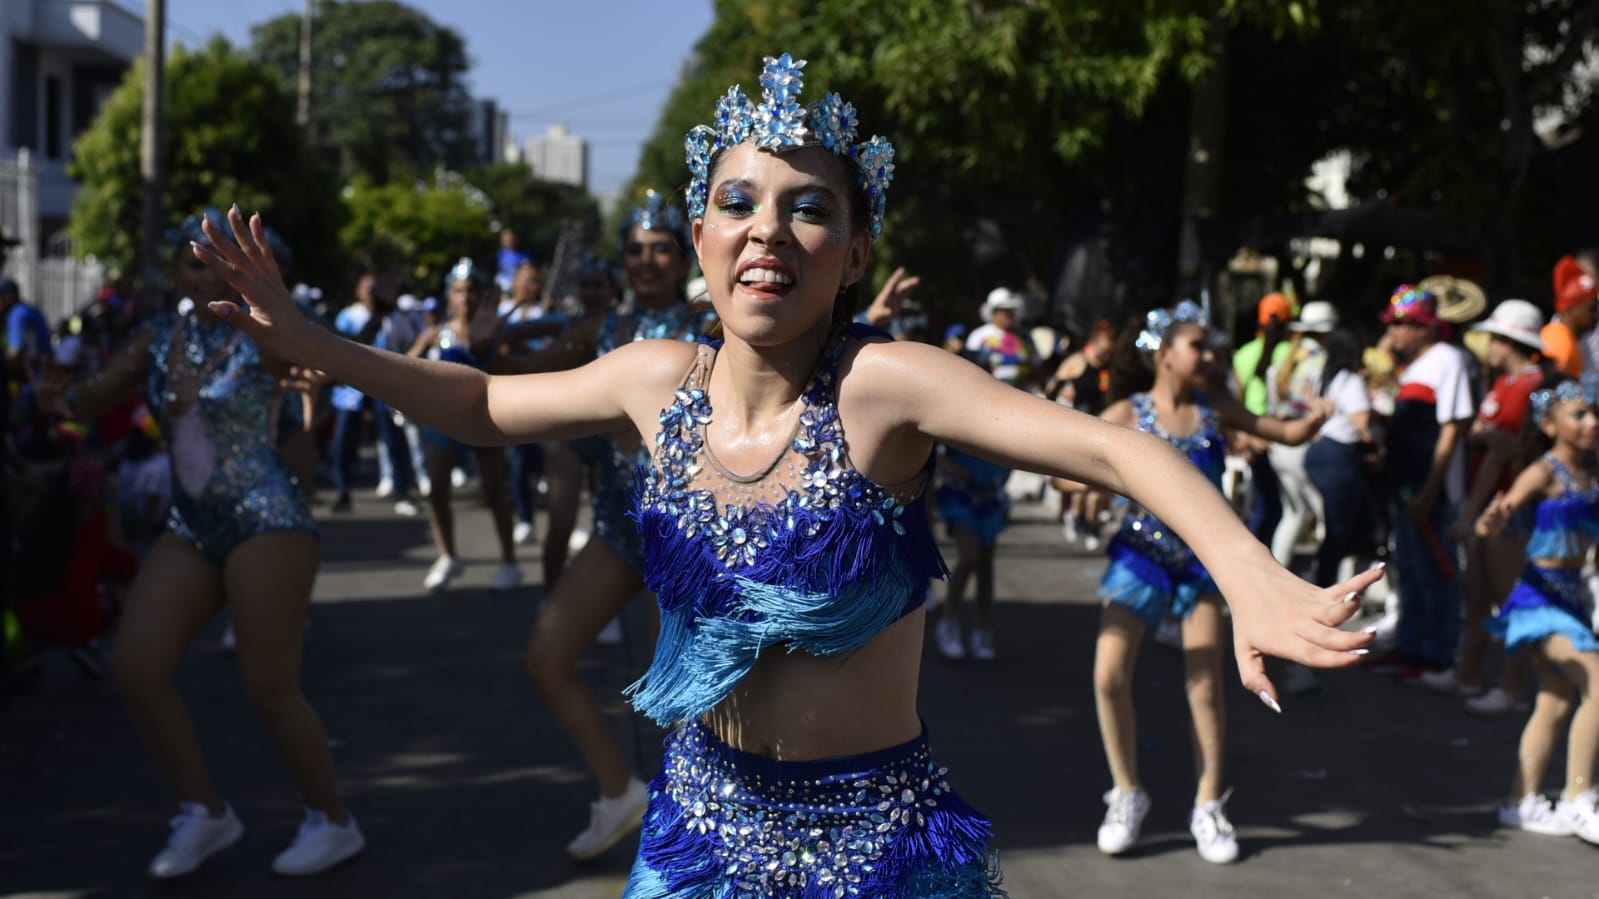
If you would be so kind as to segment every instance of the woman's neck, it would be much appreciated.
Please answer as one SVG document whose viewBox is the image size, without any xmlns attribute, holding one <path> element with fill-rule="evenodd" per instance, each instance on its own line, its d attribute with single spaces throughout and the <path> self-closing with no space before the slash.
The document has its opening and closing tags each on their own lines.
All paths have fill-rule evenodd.
<svg viewBox="0 0 1599 899">
<path fill-rule="evenodd" d="M 1588 468 L 1586 454 L 1569 442 L 1557 440 L 1550 451 L 1567 469 L 1573 471 Z"/>
<path fill-rule="evenodd" d="M 760 422 L 790 409 L 802 393 L 816 370 L 833 332 L 831 323 L 824 322 L 820 327 L 787 344 L 773 347 L 755 347 L 729 334 L 725 339 L 710 381 L 724 393 L 714 403 L 719 417 L 731 417 L 733 422 L 748 425 Z"/>
<path fill-rule="evenodd" d="M 1160 372 L 1157 376 L 1154 384 L 1148 393 L 1158 402 L 1163 401 L 1172 408 L 1177 408 L 1188 404 L 1191 400 L 1193 391 L 1191 385 L 1176 377 Z"/>
</svg>

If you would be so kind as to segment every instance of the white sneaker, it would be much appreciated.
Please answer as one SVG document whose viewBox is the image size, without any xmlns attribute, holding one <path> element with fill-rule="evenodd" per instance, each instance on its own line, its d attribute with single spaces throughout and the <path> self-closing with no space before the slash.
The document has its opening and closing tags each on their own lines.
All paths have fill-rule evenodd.
<svg viewBox="0 0 1599 899">
<path fill-rule="evenodd" d="M 602 797 L 592 804 L 589 826 L 566 846 L 568 854 L 575 859 L 582 860 L 592 859 L 609 849 L 630 833 L 640 827 L 649 801 L 649 794 L 646 785 L 636 778 L 630 778 L 626 791 L 619 797 Z"/>
<path fill-rule="evenodd" d="M 1556 807 L 1555 813 L 1566 821 L 1572 828 L 1571 832 L 1586 842 L 1599 844 L 1599 791 L 1590 790 L 1571 800 L 1561 800 Z"/>
<path fill-rule="evenodd" d="M 1518 700 L 1500 687 L 1496 687 L 1466 702 L 1467 710 L 1472 714 L 1484 716 L 1493 716 L 1512 711 L 1525 710 L 1529 707 L 1527 703 Z"/>
<path fill-rule="evenodd" d="M 1547 797 L 1537 793 L 1528 793 L 1516 805 L 1502 804 L 1498 811 L 1498 821 L 1502 826 L 1544 835 L 1559 836 L 1569 836 L 1576 832 L 1575 823 L 1565 815 L 1560 813 Z"/>
<path fill-rule="evenodd" d="M 1102 797 L 1108 808 L 1105 818 L 1098 831 L 1097 843 L 1101 852 L 1110 855 L 1120 854 L 1133 847 L 1138 841 L 1142 824 L 1152 805 L 1149 795 L 1141 789 L 1129 792 L 1114 787 Z"/>
<path fill-rule="evenodd" d="M 386 499 L 392 496 L 394 492 L 394 485 L 392 479 L 384 478 L 379 481 L 374 492 L 376 497 L 380 499 Z"/>
<path fill-rule="evenodd" d="M 971 655 L 973 659 L 981 661 L 996 661 L 997 655 L 994 646 L 993 630 L 984 628 L 974 630 L 971 639 Z"/>
<path fill-rule="evenodd" d="M 490 588 L 495 591 L 503 592 L 511 590 L 520 584 L 522 576 L 520 568 L 513 563 L 502 563 L 496 570 L 491 579 Z"/>
<path fill-rule="evenodd" d="M 1239 851 L 1233 826 L 1226 816 L 1223 807 L 1226 797 L 1210 801 L 1194 808 L 1191 814 L 1190 829 L 1196 840 L 1198 852 L 1205 861 L 1215 864 L 1227 864 L 1236 860 Z"/>
<path fill-rule="evenodd" d="M 417 480 L 417 491 L 418 495 L 424 498 L 428 497 L 431 492 L 431 482 L 429 478 L 425 476 L 419 476 Z"/>
<path fill-rule="evenodd" d="M 406 517 L 414 517 L 419 515 L 419 508 L 410 499 L 402 498 L 395 502 L 394 507 L 395 514 Z"/>
<path fill-rule="evenodd" d="M 1069 543 L 1075 543 L 1079 538 L 1079 528 L 1076 516 L 1068 513 L 1063 520 L 1062 530 L 1064 539 Z"/>
<path fill-rule="evenodd" d="M 243 826 L 230 807 L 226 805 L 221 815 L 214 815 L 201 803 L 180 802 L 181 813 L 170 821 L 172 832 L 164 849 L 153 859 L 148 868 L 149 876 L 158 879 L 170 879 L 190 873 L 209 857 L 237 842 L 243 833 Z"/>
<path fill-rule="evenodd" d="M 458 489 L 464 487 L 468 480 L 466 472 L 462 469 L 458 468 L 454 468 L 451 472 L 450 479 L 452 486 Z"/>
<path fill-rule="evenodd" d="M 517 521 L 513 530 L 513 538 L 515 543 L 521 545 L 527 544 L 531 539 L 533 535 L 533 526 L 531 522 L 525 521 Z"/>
<path fill-rule="evenodd" d="M 620 618 L 614 618 L 597 634 L 595 641 L 597 645 L 606 646 L 619 646 L 623 642 L 624 636 Z"/>
<path fill-rule="evenodd" d="M 1082 539 L 1083 548 L 1090 553 L 1096 553 L 1101 549 L 1102 543 L 1100 537 L 1091 532 L 1084 535 Z"/>
<path fill-rule="evenodd" d="M 1432 691 L 1467 696 L 1475 695 L 1481 691 L 1480 687 L 1463 683 L 1457 677 L 1453 668 L 1440 671 L 1433 671 L 1423 672 L 1418 679 L 1421 685 Z"/>
<path fill-rule="evenodd" d="M 459 576 L 463 571 L 463 565 L 451 556 L 440 556 L 430 568 L 423 582 L 425 588 L 431 591 L 439 591 L 444 589 L 450 581 Z"/>
<path fill-rule="evenodd" d="M 301 876 L 319 873 L 335 866 L 359 853 L 365 846 L 364 837 L 352 815 L 341 825 L 329 820 L 323 811 L 309 809 L 291 845 L 274 859 L 272 869 L 275 874 L 290 876 Z"/>
<path fill-rule="evenodd" d="M 948 660 L 957 661 L 965 658 L 966 651 L 958 623 L 947 609 L 940 617 L 935 629 L 935 640 L 940 653 Z"/>
</svg>

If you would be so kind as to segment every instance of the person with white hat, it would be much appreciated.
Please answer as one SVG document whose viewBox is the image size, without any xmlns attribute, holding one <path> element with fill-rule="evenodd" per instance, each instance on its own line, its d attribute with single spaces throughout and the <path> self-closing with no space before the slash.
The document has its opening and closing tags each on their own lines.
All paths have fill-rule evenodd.
<svg viewBox="0 0 1599 899">
<path fill-rule="evenodd" d="M 1485 658 L 1491 643 L 1484 624 L 1493 607 L 1507 596 L 1521 570 L 1528 529 L 1525 522 L 1490 537 L 1475 537 L 1470 526 L 1496 493 L 1507 490 L 1519 472 L 1523 429 L 1530 419 L 1531 396 L 1546 380 L 1540 361 L 1547 348 L 1540 334 L 1546 323 L 1542 313 L 1534 304 L 1517 298 L 1499 302 L 1488 318 L 1470 329 L 1488 335 L 1486 363 L 1500 374 L 1482 400 L 1468 438 L 1473 478 L 1454 530 L 1464 544 L 1468 576 L 1463 580 L 1465 612 L 1462 623 L 1462 637 L 1454 667 L 1422 675 L 1421 684 L 1437 691 L 1468 696 L 1468 710 L 1478 714 L 1497 714 L 1525 707 L 1524 690 L 1528 673 L 1526 659 L 1507 660 L 1501 685 L 1484 692 L 1483 673 Z"/>
<path fill-rule="evenodd" d="M 1268 410 L 1274 416 L 1289 420 L 1303 417 L 1311 401 L 1317 396 L 1327 357 L 1321 339 L 1336 328 L 1339 320 L 1336 308 L 1327 301 L 1311 301 L 1302 306 L 1299 317 L 1286 323 L 1289 350 L 1286 357 L 1269 367 L 1267 372 Z M 1302 532 L 1309 521 L 1323 522 L 1324 518 L 1320 495 L 1308 479 L 1304 465 L 1308 444 L 1293 446 L 1273 442 L 1267 446 L 1267 457 L 1277 477 L 1282 512 L 1268 542 L 1280 564 L 1289 565 Z"/>
</svg>

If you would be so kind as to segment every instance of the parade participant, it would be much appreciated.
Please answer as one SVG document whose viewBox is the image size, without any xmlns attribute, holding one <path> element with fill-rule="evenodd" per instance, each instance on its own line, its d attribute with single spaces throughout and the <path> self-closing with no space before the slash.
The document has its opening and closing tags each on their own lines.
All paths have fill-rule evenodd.
<svg viewBox="0 0 1599 899">
<path fill-rule="evenodd" d="M 1478 519 L 1474 531 L 1485 538 L 1501 532 L 1519 509 L 1536 502 L 1536 524 L 1526 550 L 1527 566 L 1488 627 L 1505 641 L 1508 652 L 1530 647 L 1538 675 L 1538 697 L 1522 734 L 1509 799 L 1499 810 L 1500 824 L 1540 834 L 1573 835 L 1599 845 L 1599 794 L 1593 783 L 1599 751 L 1599 642 L 1586 619 L 1592 602 L 1581 568 L 1599 533 L 1599 477 L 1594 458 L 1599 429 L 1594 380 L 1567 380 L 1531 395 L 1534 411 L 1546 451 Z M 1562 722 L 1569 714 L 1565 786 L 1557 805 L 1539 792 Z"/>
<path fill-rule="evenodd" d="M 114 655 L 114 672 L 143 738 L 181 802 L 168 843 L 149 865 L 149 875 L 163 880 L 188 873 L 242 836 L 242 824 L 211 780 L 188 710 L 173 685 L 173 674 L 190 644 L 226 601 L 232 613 L 238 663 L 246 693 L 267 726 L 308 808 L 293 844 L 272 862 L 276 874 L 299 875 L 318 873 L 362 851 L 365 838 L 339 799 L 326 731 L 300 689 L 302 638 L 319 557 L 315 526 L 303 495 L 277 454 L 271 409 L 285 365 L 245 334 L 218 321 L 213 304 L 232 295 L 227 285 L 191 253 L 191 246 L 230 239 L 228 222 L 214 209 L 185 223 L 175 259 L 176 281 L 194 307 L 190 314 L 165 313 L 147 325 L 98 377 L 78 386 L 39 385 L 63 416 L 86 421 L 140 388 L 172 449 L 175 491 L 167 531 L 155 541 L 124 601 Z M 277 315 L 342 341 L 303 319 L 280 278 L 274 286 Z M 265 272 L 278 272 L 263 231 L 256 234 Z"/>
<path fill-rule="evenodd" d="M 521 572 L 516 562 L 508 478 L 509 466 L 505 449 L 500 446 L 469 448 L 439 430 L 424 427 L 420 434 L 430 488 L 427 499 L 431 529 L 439 556 L 424 578 L 424 588 L 440 592 L 465 571 L 457 553 L 451 495 L 453 486 L 452 473 L 462 461 L 462 454 L 470 449 L 475 454 L 484 495 L 492 517 L 502 560 L 489 581 L 492 590 L 509 591 L 521 582 Z M 474 353 L 473 324 L 480 312 L 493 313 L 479 308 L 481 290 L 475 264 L 464 256 L 451 270 L 446 280 L 448 311 L 441 321 L 425 330 L 410 349 L 409 355 L 470 366 L 480 366 L 481 345 Z"/>
<path fill-rule="evenodd" d="M 1567 377 L 1579 377 L 1586 369 L 1588 361 L 1584 358 L 1583 347 L 1586 336 L 1593 332 L 1599 319 L 1599 278 L 1576 257 L 1568 255 L 1558 261 L 1553 271 L 1555 316 L 1540 332 L 1547 355 L 1557 372 Z"/>
<path fill-rule="evenodd" d="M 1135 845 L 1151 802 L 1139 779 L 1132 680 L 1141 638 L 1169 616 L 1180 618 L 1198 781 L 1190 823 L 1201 857 L 1213 863 L 1229 863 L 1237 857 L 1236 837 L 1223 807 L 1224 710 L 1222 688 L 1222 596 L 1207 567 L 1162 514 L 1141 502 L 1129 510 L 1107 550 L 1111 560 L 1098 589 L 1104 605 L 1094 664 L 1095 697 L 1101 736 L 1114 785 L 1104 798 L 1109 809 L 1097 836 L 1100 851 L 1119 855 Z M 1173 308 L 1151 311 L 1133 347 L 1153 370 L 1152 385 L 1106 408 L 1102 419 L 1157 437 L 1182 452 L 1219 496 L 1227 445 L 1223 429 L 1238 431 L 1269 441 L 1296 445 L 1311 439 L 1327 416 L 1324 402 L 1309 403 L 1304 416 L 1290 422 L 1254 415 L 1225 392 L 1208 393 L 1216 375 L 1214 352 L 1203 310 L 1186 300 Z"/>
<path fill-rule="evenodd" d="M 1116 339 L 1116 327 L 1108 320 L 1099 320 L 1093 327 L 1083 348 L 1067 356 L 1046 384 L 1045 393 L 1051 399 L 1094 416 L 1101 414 L 1108 403 L 1110 390 L 1110 360 Z M 1100 547 L 1100 521 L 1108 509 L 1108 498 L 1100 491 L 1085 489 L 1062 491 L 1062 508 L 1063 532 L 1068 541 L 1082 540 L 1084 548 L 1096 553 Z"/>
<path fill-rule="evenodd" d="M 989 823 L 960 800 L 931 756 L 916 704 L 927 579 L 943 571 L 922 504 L 935 442 L 960 446 L 1001 463 L 1093 482 L 1140 499 L 1191 539 L 1233 601 L 1238 656 L 1245 685 L 1274 702 L 1264 652 L 1333 667 L 1352 663 L 1371 637 L 1336 629 L 1358 606 L 1337 601 L 1372 581 L 1366 574 L 1331 590 L 1316 590 L 1275 564 L 1185 458 L 1157 439 L 1100 422 L 1010 387 L 942 350 L 849 324 L 884 210 L 893 157 L 888 141 L 857 139 L 853 108 L 832 94 L 808 111 L 797 103 L 802 62 L 768 58 L 759 105 L 735 88 L 722 98 L 718 128 L 698 127 L 688 137 L 694 242 L 721 325 L 721 345 L 655 340 L 626 345 L 575 371 L 497 379 L 464 367 L 394 360 L 318 333 L 283 315 L 285 297 L 260 249 L 257 217 L 241 244 L 198 249 L 252 304 L 217 308 L 257 339 L 319 365 L 470 443 L 504 444 L 637 427 L 653 447 L 636 513 L 644 536 L 646 581 L 661 601 L 662 622 L 655 663 L 632 691 L 638 708 L 672 726 L 664 768 L 655 780 L 627 899 L 733 894 L 780 896 L 823 887 L 869 896 L 965 897 L 995 893 Z M 587 616 L 591 635 L 609 609 Z"/>
</svg>

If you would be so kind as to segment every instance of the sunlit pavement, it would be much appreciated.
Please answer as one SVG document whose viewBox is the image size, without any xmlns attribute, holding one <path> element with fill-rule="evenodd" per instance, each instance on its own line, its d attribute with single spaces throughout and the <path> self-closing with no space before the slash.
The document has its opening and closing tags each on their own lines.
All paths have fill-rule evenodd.
<svg viewBox="0 0 1599 899">
<path fill-rule="evenodd" d="M 325 558 L 309 630 L 305 688 L 327 723 L 342 784 L 370 842 L 365 855 L 325 875 L 291 882 L 268 873 L 271 857 L 289 842 L 302 814 L 290 782 L 241 692 L 236 667 L 220 645 L 220 622 L 208 631 L 178 672 L 218 782 L 246 824 L 246 838 L 182 882 L 156 885 L 146 880 L 143 867 L 162 844 L 174 806 L 108 681 L 87 679 L 66 659 L 51 660 L 34 692 L 13 702 L 0 724 L 0 896 L 369 897 L 616 897 L 637 844 L 632 837 L 593 864 L 570 863 L 561 848 L 583 825 L 595 788 L 523 673 L 522 653 L 539 598 L 537 547 L 522 547 L 526 587 L 507 595 L 486 590 L 495 558 L 488 517 L 469 488 L 458 501 L 457 521 L 468 572 L 448 594 L 428 595 L 420 585 L 432 557 L 425 520 L 395 518 L 386 503 L 362 497 L 350 516 L 321 515 Z M 1521 718 L 1477 719 L 1460 702 L 1356 671 L 1330 673 L 1320 696 L 1285 696 L 1280 718 L 1230 680 L 1228 776 L 1243 855 L 1235 866 L 1210 866 L 1196 855 L 1186 829 L 1193 785 L 1180 653 L 1152 641 L 1145 644 L 1137 677 L 1142 775 L 1155 801 L 1142 844 L 1124 858 L 1103 858 L 1093 844 L 1109 782 L 1095 726 L 1090 677 L 1097 608 L 1090 598 L 1103 561 L 1066 545 L 1044 506 L 1023 504 L 999 547 L 998 662 L 947 664 L 928 646 L 921 703 L 937 754 L 966 798 L 992 816 L 1012 896 L 1166 896 L 1596 897 L 1599 846 L 1496 830 L 1493 811 L 1511 772 Z M 661 732 L 627 713 L 619 691 L 646 666 L 641 605 L 628 611 L 629 642 L 589 652 L 582 671 L 604 698 L 615 732 L 643 772 L 658 761 Z M 1563 774 L 1563 754 L 1551 764 L 1551 778 Z"/>
</svg>

